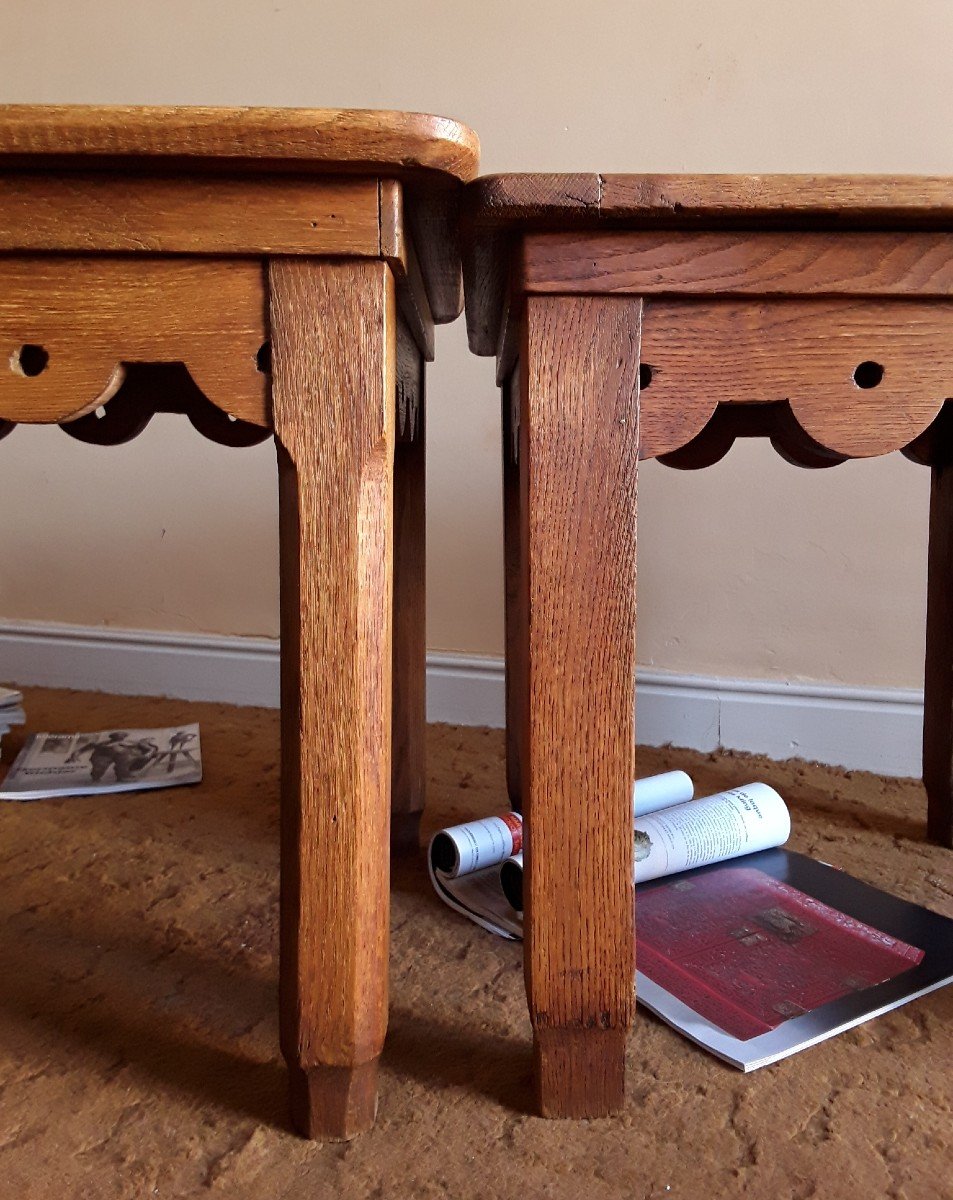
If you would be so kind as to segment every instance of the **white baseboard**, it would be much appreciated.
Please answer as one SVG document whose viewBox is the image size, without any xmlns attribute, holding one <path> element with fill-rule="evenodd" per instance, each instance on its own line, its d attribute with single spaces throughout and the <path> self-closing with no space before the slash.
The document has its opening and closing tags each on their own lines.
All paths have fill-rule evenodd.
<svg viewBox="0 0 953 1200">
<path fill-rule="evenodd" d="M 128 695 L 150 695 L 270 707 L 279 705 L 279 650 L 275 639 L 129 630 L 48 623 L 0 622 L 0 682 L 26 686 L 63 687 Z"/>
<path fill-rule="evenodd" d="M 890 776 L 913 777 L 921 775 L 923 702 L 920 689 L 877 689 L 858 686 L 711 678 L 646 671 L 637 673 L 636 727 L 638 744 L 654 746 L 670 744 L 709 752 L 721 748 L 759 753 L 776 760 L 795 758 Z"/>
<path fill-rule="evenodd" d="M 500 728 L 505 725 L 505 688 L 504 665 L 502 658 L 434 652 L 427 655 L 427 721 L 467 725 L 482 725 Z"/>
<path fill-rule="evenodd" d="M 641 670 L 637 678 L 637 728 L 640 745 L 672 745 L 707 751 L 723 748 L 761 753 L 777 759 L 798 758 L 893 776 L 914 776 L 920 774 L 922 697 L 918 690 L 723 679 Z M 130 695 L 155 695 L 247 705 L 278 706 L 279 644 L 272 639 L 108 629 L 38 623 L 0 622 L 0 683 L 74 688 Z M 428 720 L 468 725 L 504 725 L 504 679 L 502 659 L 432 652 L 428 657 L 427 696 Z"/>
</svg>

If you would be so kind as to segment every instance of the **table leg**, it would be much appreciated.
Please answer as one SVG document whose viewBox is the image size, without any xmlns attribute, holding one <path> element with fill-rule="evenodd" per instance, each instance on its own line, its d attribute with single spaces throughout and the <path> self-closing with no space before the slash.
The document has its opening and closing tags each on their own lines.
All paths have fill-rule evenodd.
<svg viewBox="0 0 953 1200">
<path fill-rule="evenodd" d="M 521 779 L 522 742 L 525 734 L 524 698 L 526 691 L 523 622 L 523 590 L 521 585 L 520 498 L 518 443 L 519 427 L 519 369 L 512 371 L 502 388 L 502 458 L 505 592 L 505 710 L 506 736 L 506 779 L 510 804 L 514 811 L 522 810 Z"/>
<path fill-rule="evenodd" d="M 422 355 L 402 320 L 397 327 L 397 423 L 394 472 L 393 721 L 393 749 L 391 795 L 391 845 L 393 852 L 416 854 L 419 849 L 419 826 L 425 802 L 426 681 L 425 518 L 426 463 L 424 366 Z"/>
<path fill-rule="evenodd" d="M 930 508 L 923 748 L 923 777 L 928 799 L 928 838 L 942 845 L 953 848 L 953 464 L 933 465 Z"/>
<path fill-rule="evenodd" d="M 636 297 L 529 297 L 521 362 L 521 472 L 528 693 L 523 792 L 527 828 L 525 966 L 540 1111 L 546 1116 L 595 1117 L 617 1112 L 623 1104 L 625 1042 L 634 1002 L 634 923 L 632 782 L 634 769 L 635 559 L 638 438 L 638 377 L 642 304 Z"/>
<path fill-rule="evenodd" d="M 280 1005 L 282 1050 L 290 1069 L 293 1119 L 300 1132 L 315 1138 L 349 1138 L 372 1125 L 376 1109 L 378 1060 L 386 1030 L 389 899 L 389 816 L 391 668 L 392 504 L 395 307 L 390 269 L 379 261 L 326 261 L 288 258 L 270 263 L 274 425 L 278 445 L 282 589 L 282 841 Z"/>
</svg>

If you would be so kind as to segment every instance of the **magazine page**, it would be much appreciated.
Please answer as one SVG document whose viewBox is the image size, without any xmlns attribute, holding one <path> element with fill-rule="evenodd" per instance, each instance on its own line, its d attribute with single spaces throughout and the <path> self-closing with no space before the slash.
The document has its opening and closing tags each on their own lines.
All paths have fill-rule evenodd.
<svg viewBox="0 0 953 1200">
<path fill-rule="evenodd" d="M 522 871 L 522 816 L 518 813 L 510 813 L 465 823 L 436 832 L 428 849 L 428 869 L 435 891 L 449 906 L 497 935 L 510 938 L 522 936 L 522 919 L 514 910 L 500 884 L 500 866 L 516 854 Z M 636 781 L 633 788 L 634 812 L 655 812 L 691 799 L 694 784 L 685 772 L 673 771 Z"/>
<path fill-rule="evenodd" d="M 784 801 L 774 789 L 763 783 L 752 783 L 640 818 L 635 821 L 635 883 L 639 884 L 666 875 L 782 845 L 790 836 L 790 817 Z"/>
<path fill-rule="evenodd" d="M 636 818 L 692 800 L 694 793 L 694 785 L 689 775 L 682 770 L 675 770 L 644 778 L 636 781 L 633 790 L 633 810 Z"/>
<path fill-rule="evenodd" d="M 199 725 L 193 724 L 158 730 L 115 730 L 81 734 L 40 733 L 30 736 L 0 785 L 0 799 L 24 801 L 67 795 L 85 795 L 168 787 L 201 782 L 202 772 Z"/>
<path fill-rule="evenodd" d="M 523 935 L 522 914 L 513 910 L 500 887 L 498 864 L 478 871 L 452 878 L 445 877 L 430 864 L 429 871 L 431 880 L 438 895 L 448 906 L 495 935 L 511 940 L 521 940 Z"/>
</svg>

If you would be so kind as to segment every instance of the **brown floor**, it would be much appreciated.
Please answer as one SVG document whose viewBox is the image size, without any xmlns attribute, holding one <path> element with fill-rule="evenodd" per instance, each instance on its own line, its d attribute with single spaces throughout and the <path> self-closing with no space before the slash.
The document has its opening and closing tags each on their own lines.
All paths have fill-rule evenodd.
<svg viewBox="0 0 953 1200">
<path fill-rule="evenodd" d="M 629 1107 L 620 1119 L 584 1123 L 544 1122 L 529 1113 L 529 1037 L 518 946 L 492 938 L 443 907 L 430 892 L 421 863 L 399 869 L 394 879 L 391 1016 L 376 1129 L 350 1145 L 307 1144 L 288 1131 L 276 1015 L 278 739 L 274 711 L 34 690 L 26 698 L 31 729 L 81 730 L 201 721 L 207 781 L 196 789 L 0 806 L 0 1197 L 131 1197 L 514 1197 L 647 1197 L 896 1198 L 935 1200 L 953 1195 L 953 988 L 936 993 L 786 1062 L 747 1076 L 719 1064 L 640 1010 L 631 1042 Z M 758 777 L 778 786 L 794 808 L 794 845 L 899 894 L 953 916 L 952 855 L 925 844 L 920 785 L 812 766 L 676 751 L 641 750 L 640 775 L 675 766 L 688 768 L 703 793 Z M 504 803 L 500 732 L 437 725 L 430 733 L 430 803 L 425 828 L 498 810 Z M 3 750 L 8 763 L 20 740 L 10 736 Z"/>
</svg>

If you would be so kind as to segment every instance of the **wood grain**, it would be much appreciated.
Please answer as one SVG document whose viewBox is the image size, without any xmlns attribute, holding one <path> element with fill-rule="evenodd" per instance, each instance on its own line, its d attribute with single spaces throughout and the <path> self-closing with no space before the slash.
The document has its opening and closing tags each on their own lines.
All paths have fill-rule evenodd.
<svg viewBox="0 0 953 1200">
<path fill-rule="evenodd" d="M 437 324 L 455 320 L 463 308 L 463 281 L 461 271 L 460 227 L 460 187 L 452 184 L 444 176 L 425 180 L 410 178 L 406 183 L 408 221 L 427 288 L 430 306 Z"/>
<path fill-rule="evenodd" d="M 745 220 L 811 218 L 855 222 L 906 222 L 919 226 L 931 221 L 937 224 L 953 222 L 953 177 L 918 175 L 733 174 L 687 174 L 510 173 L 483 176 L 468 187 L 467 207 L 481 224 L 560 224 L 634 220 L 659 222 L 732 219 Z"/>
<path fill-rule="evenodd" d="M 947 439 L 944 455 L 932 467 L 929 531 L 923 745 L 923 778 L 928 800 L 928 838 L 946 847 L 953 847 L 953 455 Z"/>
<path fill-rule="evenodd" d="M 462 248 L 466 323 L 470 350 L 475 354 L 485 356 L 497 354 L 501 337 L 504 307 L 507 295 L 507 286 L 516 240 L 506 232 L 491 228 L 471 230 L 465 235 Z M 498 372 L 498 382 L 505 371 Z"/>
<path fill-rule="evenodd" d="M 854 458 L 883 454 L 905 446 L 928 426 L 953 390 L 953 303 L 906 300 L 821 299 L 819 300 L 649 301 L 645 306 L 641 360 L 653 369 L 651 384 L 643 389 L 641 408 L 642 457 L 658 456 L 676 449 L 702 431 L 717 403 L 764 403 L 786 400 L 806 433 L 828 450 Z M 855 368 L 871 360 L 885 368 L 879 385 L 865 389 L 854 383 Z"/>
<path fill-rule="evenodd" d="M 808 219 L 841 223 L 899 223 L 919 227 L 929 224 L 948 227 L 953 217 L 953 177 L 948 175 L 806 174 L 609 174 L 600 175 L 599 213 L 603 221 L 646 217 L 705 220 L 782 220 L 787 223 Z"/>
<path fill-rule="evenodd" d="M 924 298 L 953 296 L 953 234 L 932 232 L 738 231 L 644 231 L 530 234 L 522 242 L 522 278 L 524 290 L 538 293 L 725 295 L 859 295 L 868 297 L 910 295 Z"/>
<path fill-rule="evenodd" d="M 433 361 L 435 354 L 434 321 L 424 280 L 421 271 L 414 244 L 409 242 L 406 253 L 406 266 L 402 272 L 394 271 L 397 282 L 397 296 L 399 309 L 425 361 Z"/>
<path fill-rule="evenodd" d="M 397 430 L 394 469 L 393 667 L 392 671 L 393 723 L 391 791 L 391 846 L 396 852 L 416 854 L 419 850 L 419 825 L 425 803 L 426 781 L 425 746 L 426 714 L 426 465 L 424 367 L 421 352 L 402 320 L 397 329 L 396 426 Z"/>
<path fill-rule="evenodd" d="M 522 812 L 522 765 L 527 753 L 523 744 L 526 733 L 525 706 L 529 680 L 526 672 L 525 591 L 522 575 L 520 458 L 519 453 L 521 400 L 519 370 L 517 365 L 501 387 L 501 398 L 504 566 L 505 678 L 506 764 L 507 788 L 511 809 Z"/>
<path fill-rule="evenodd" d="M 953 230 L 953 178 L 936 176 L 720 175 L 623 175 L 591 174 L 513 174 L 484 176 L 464 189 L 464 263 L 468 327 L 472 351 L 485 356 L 497 353 L 505 280 L 518 236 L 526 231 L 593 229 L 612 227 L 697 229 L 701 226 L 758 228 L 832 228 L 843 231 L 853 228 Z"/>
<path fill-rule="evenodd" d="M 500 336 L 500 323 L 510 266 L 519 231 L 549 227 L 574 227 L 598 216 L 601 177 L 590 173 L 558 176 L 519 174 L 485 176 L 473 182 L 464 190 L 461 221 L 467 327 L 470 347 L 475 354 L 489 355 L 497 353 Z M 558 203 L 554 204 L 556 179 L 558 183 Z"/>
<path fill-rule="evenodd" d="M 522 542 L 526 613 L 527 726 L 522 788 L 527 825 L 525 962 L 529 1009 L 534 1030 L 537 1092 L 542 1115 L 595 1118 L 619 1110 L 624 1100 L 624 1043 L 633 1008 L 634 973 L 632 780 L 634 775 L 635 556 L 640 302 L 622 298 L 529 297 L 521 369 Z"/>
<path fill-rule="evenodd" d="M 376 1064 L 386 1032 L 389 883 L 388 855 L 391 691 L 392 526 L 396 317 L 392 273 L 380 260 L 340 262 L 283 258 L 270 264 L 275 431 L 279 447 L 282 574 L 282 743 L 281 1040 L 291 1073 L 295 1123 L 310 1137 L 351 1137 L 373 1123 L 376 1104 Z"/>
<path fill-rule="evenodd" d="M 272 436 L 268 427 L 237 420 L 228 416 L 207 399 L 182 363 L 129 362 L 124 364 L 122 383 L 114 396 L 96 411 L 63 424 L 59 427 L 72 438 L 93 445 L 114 445 L 126 443 L 140 434 L 157 412 L 185 415 L 194 428 L 210 440 L 236 448 L 256 445 Z"/>
<path fill-rule="evenodd" d="M 398 180 L 380 180 L 380 255 L 387 260 L 396 275 L 398 308 L 426 361 L 432 361 L 434 356 L 434 322 L 427 289 L 415 247 L 409 233 L 405 211 L 403 186 Z"/>
<path fill-rule="evenodd" d="M 414 323 L 426 329 L 433 323 L 444 323 L 456 319 L 463 307 L 463 290 L 460 257 L 459 208 L 460 187 L 447 176 L 430 176 L 423 178 L 381 179 L 381 254 L 391 262 L 399 281 L 398 297 L 402 310 L 428 360 L 433 358 L 432 329 L 424 343 Z"/>
<path fill-rule="evenodd" d="M 123 361 L 184 362 L 197 385 L 216 406 L 239 419 L 265 426 L 271 423 L 267 378 L 257 368 L 256 355 L 266 338 L 265 293 L 262 263 L 256 260 L 141 257 L 0 256 L 0 418 L 27 423 L 60 423 L 94 410 L 113 395 L 123 380 Z M 40 346 L 49 359 L 40 374 L 24 374 L 20 352 L 23 346 Z"/>
<path fill-rule="evenodd" d="M 764 404 L 718 405 L 708 422 L 699 434 L 677 449 L 659 457 L 659 461 L 665 465 L 679 470 L 697 470 L 713 465 L 727 455 L 737 438 L 757 437 L 768 438 L 779 454 L 788 462 L 809 469 L 821 469 L 841 464 L 846 459 L 826 449 L 810 439 L 798 423 L 786 401 Z"/>
<path fill-rule="evenodd" d="M 318 177 L 333 190 L 329 176 L 366 176 L 359 188 L 402 182 L 410 195 L 408 218 L 433 319 L 440 323 L 456 318 L 462 307 L 458 217 L 461 182 L 476 176 L 480 143 L 471 130 L 453 120 L 424 114 L 368 110 L 0 105 L 0 175 L 48 175 L 50 196 L 59 195 L 66 210 L 65 249 L 143 249 L 138 228 L 115 223 L 124 210 L 111 202 L 113 180 L 128 182 L 133 215 L 144 230 L 145 245 L 172 251 L 234 252 L 249 244 L 256 253 L 389 253 L 380 245 L 368 251 L 366 213 L 326 211 L 322 204 L 311 214 L 308 181 Z M 189 195 L 192 188 L 200 201 L 194 230 L 181 230 L 176 214 L 165 213 L 175 197 Z M 248 184 L 250 211 L 228 211 L 226 192 L 239 178 Z M 45 212 L 37 219 L 30 246 L 54 241 L 57 235 Z M 87 230 L 70 180 L 57 181 L 64 175 L 85 177 L 81 199 L 91 210 Z M 277 196 L 271 213 L 261 210 L 257 197 Z M 18 222 L 23 215 L 14 195 L 10 202 Z M 31 186 L 42 198 L 44 185 L 38 179 Z M 224 190 L 213 188 L 212 179 L 225 179 Z M 158 213 L 149 212 L 153 187 Z M 309 224 L 302 230 L 298 220 L 303 210 Z M 342 229 L 351 220 L 361 228 Z M 18 247 L 16 227 L 9 236 Z M 89 177 L 103 175 L 101 186 Z M 343 245 L 353 235 L 353 249 Z"/>
<path fill-rule="evenodd" d="M 512 375 L 518 359 L 522 335 L 525 295 L 514 286 L 508 288 L 506 292 L 500 330 L 500 338 L 497 351 L 496 368 L 496 376 L 498 385 L 502 386 L 503 382 Z"/>
<path fill-rule="evenodd" d="M 388 168 L 388 174 L 428 169 L 466 180 L 476 176 L 480 142 L 471 130 L 456 121 L 434 115 L 383 110 L 268 108 L 1 105 L 0 110 L 0 159 L 135 159 L 261 164 L 271 171 L 278 162 L 293 163 L 295 169 L 346 170 Z"/>
<path fill-rule="evenodd" d="M 99 172 L 35 173 L 0 171 L 0 250 L 26 251 L 121 252 L 208 254 L 344 254 L 377 256 L 380 251 L 378 184 L 375 178 L 211 177 L 143 177 Z"/>
<path fill-rule="evenodd" d="M 404 206 L 404 189 L 399 179 L 378 179 L 379 229 L 379 255 L 387 260 L 396 274 L 404 273 L 406 267 L 407 252 L 406 237 L 406 226 Z"/>
</svg>

